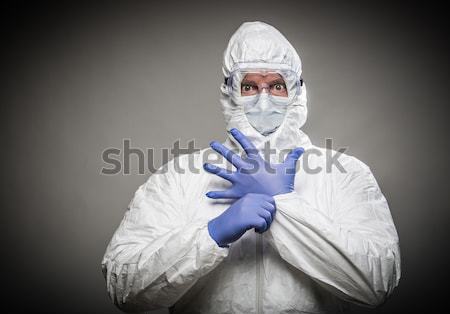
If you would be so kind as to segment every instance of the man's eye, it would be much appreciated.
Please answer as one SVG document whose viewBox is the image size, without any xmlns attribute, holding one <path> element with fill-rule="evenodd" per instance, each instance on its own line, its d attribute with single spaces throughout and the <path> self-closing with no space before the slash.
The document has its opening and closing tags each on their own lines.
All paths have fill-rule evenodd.
<svg viewBox="0 0 450 314">
<path fill-rule="evenodd" d="M 279 83 L 278 83 L 274 85 L 274 88 L 279 91 L 284 90 L 286 88 L 285 84 Z"/>
<path fill-rule="evenodd" d="M 248 84 L 243 84 L 242 86 L 242 90 L 247 92 L 252 90 L 253 88 L 253 86 Z"/>
</svg>

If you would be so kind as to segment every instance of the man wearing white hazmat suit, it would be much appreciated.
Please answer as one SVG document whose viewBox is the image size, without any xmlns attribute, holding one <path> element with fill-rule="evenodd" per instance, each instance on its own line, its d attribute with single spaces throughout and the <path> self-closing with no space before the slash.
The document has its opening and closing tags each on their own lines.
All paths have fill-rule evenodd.
<svg viewBox="0 0 450 314">
<path fill-rule="evenodd" d="M 337 313 L 346 311 L 349 302 L 372 307 L 382 304 L 397 285 L 400 278 L 400 255 L 396 230 L 386 201 L 370 169 L 363 162 L 342 153 L 338 159 L 340 167 L 326 167 L 330 152 L 312 145 L 307 135 L 300 130 L 307 118 L 306 87 L 301 78 L 302 69 L 299 55 L 281 33 L 271 26 L 261 22 L 243 23 L 232 37 L 224 53 L 223 70 L 225 81 L 221 87 L 228 138 L 225 143 L 212 142 L 211 146 L 216 156 L 224 156 L 221 162 L 213 164 L 203 159 L 204 152 L 181 156 L 167 164 L 167 172 L 154 174 L 137 191 L 107 249 L 102 264 L 109 294 L 114 303 L 125 311 L 140 311 L 169 308 L 172 313 Z M 268 144 L 274 152 L 267 157 L 261 153 Z M 193 163 L 197 171 L 189 171 L 188 163 Z"/>
</svg>

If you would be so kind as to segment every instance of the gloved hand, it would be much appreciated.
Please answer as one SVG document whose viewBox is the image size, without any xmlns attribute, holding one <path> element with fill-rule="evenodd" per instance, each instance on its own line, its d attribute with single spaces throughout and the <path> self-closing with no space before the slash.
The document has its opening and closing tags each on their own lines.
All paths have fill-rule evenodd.
<svg viewBox="0 0 450 314">
<path fill-rule="evenodd" d="M 296 163 L 305 150 L 302 148 L 294 148 L 288 155 L 283 163 L 279 164 L 271 164 L 265 161 L 254 146 L 241 132 L 236 129 L 230 131 L 233 136 L 240 144 L 246 153 L 247 157 L 243 159 L 220 143 L 215 141 L 211 143 L 211 147 L 223 156 L 236 167 L 237 171 L 232 173 L 224 169 L 208 163 L 204 163 L 204 169 L 209 172 L 217 175 L 231 182 L 233 186 L 229 189 L 224 191 L 211 191 L 206 194 L 209 197 L 214 199 L 223 198 L 239 198 L 248 193 L 253 193 L 264 194 L 272 196 L 288 193 L 294 190 L 294 186 Z"/>
<path fill-rule="evenodd" d="M 208 222 L 208 231 L 211 236 L 219 246 L 224 247 L 237 240 L 249 229 L 255 228 L 255 231 L 261 233 L 267 230 L 272 222 L 275 214 L 275 204 L 274 199 L 270 196 L 262 194 L 248 194 L 235 202 L 219 216 Z"/>
</svg>

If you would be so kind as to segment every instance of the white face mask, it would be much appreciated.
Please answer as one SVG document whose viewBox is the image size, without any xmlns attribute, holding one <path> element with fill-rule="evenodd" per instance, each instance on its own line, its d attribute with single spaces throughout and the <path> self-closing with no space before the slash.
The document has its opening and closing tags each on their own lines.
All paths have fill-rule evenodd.
<svg viewBox="0 0 450 314">
<path fill-rule="evenodd" d="M 274 96 L 263 93 L 258 96 L 248 96 L 257 101 L 249 101 L 244 103 L 244 111 L 249 122 L 260 134 L 266 136 L 276 131 L 283 121 L 286 113 L 289 100 L 285 97 Z M 254 99 L 253 97 L 257 97 L 258 99 Z"/>
</svg>

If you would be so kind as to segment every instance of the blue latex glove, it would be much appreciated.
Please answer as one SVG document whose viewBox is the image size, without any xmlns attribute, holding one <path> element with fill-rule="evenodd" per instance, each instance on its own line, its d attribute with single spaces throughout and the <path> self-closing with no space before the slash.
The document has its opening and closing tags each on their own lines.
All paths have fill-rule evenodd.
<svg viewBox="0 0 450 314">
<path fill-rule="evenodd" d="M 275 214 L 275 204 L 274 199 L 270 196 L 262 194 L 248 194 L 235 202 L 219 216 L 208 222 L 208 231 L 211 236 L 219 246 L 224 247 L 237 240 L 249 229 L 255 228 L 255 231 L 261 233 L 267 230 L 272 222 Z"/>
<path fill-rule="evenodd" d="M 258 151 L 251 142 L 241 132 L 236 129 L 230 131 L 233 136 L 240 144 L 246 153 L 247 157 L 243 159 L 220 143 L 215 141 L 211 143 L 211 147 L 223 156 L 236 167 L 237 171 L 232 173 L 224 169 L 208 163 L 204 163 L 204 169 L 209 172 L 217 175 L 231 182 L 232 187 L 224 191 L 211 191 L 206 194 L 209 197 L 214 199 L 225 198 L 239 198 L 249 193 L 253 193 L 264 194 L 272 196 L 288 193 L 294 190 L 295 171 L 297 161 L 304 152 L 304 148 L 294 148 L 288 155 L 283 163 L 279 164 L 270 164 L 261 157 Z"/>
</svg>

